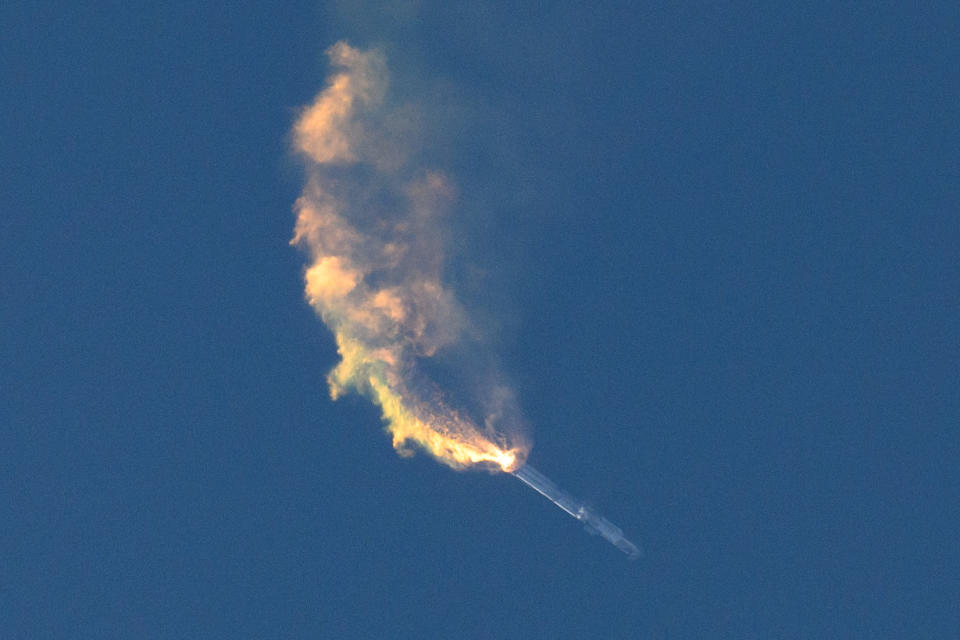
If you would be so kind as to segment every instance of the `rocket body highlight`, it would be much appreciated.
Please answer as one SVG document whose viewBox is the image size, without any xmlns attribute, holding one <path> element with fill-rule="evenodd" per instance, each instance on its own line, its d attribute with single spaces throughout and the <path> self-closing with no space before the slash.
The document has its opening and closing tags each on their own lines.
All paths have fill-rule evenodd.
<svg viewBox="0 0 960 640">
<path fill-rule="evenodd" d="M 587 507 L 583 502 L 575 499 L 569 494 L 562 490 L 551 480 L 529 465 L 525 465 L 511 473 L 516 477 L 548 499 L 577 520 L 582 521 L 589 530 L 600 535 L 626 554 L 630 560 L 635 560 L 642 555 L 641 550 L 624 536 L 622 530 L 606 519 Z"/>
</svg>

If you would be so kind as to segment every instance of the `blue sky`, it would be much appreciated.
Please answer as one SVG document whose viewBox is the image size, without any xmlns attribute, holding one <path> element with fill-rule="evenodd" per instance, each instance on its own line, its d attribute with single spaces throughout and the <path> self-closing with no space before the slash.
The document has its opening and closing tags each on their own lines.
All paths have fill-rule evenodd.
<svg viewBox="0 0 960 640">
<path fill-rule="evenodd" d="M 960 79 L 954 45 L 960 14 L 952 4 L 782 7 L 744 3 L 707 9 L 691 5 L 438 3 L 426 2 L 134 7 L 121 3 L 6 3 L 0 11 L 0 169 L 0 619 L 4 637 L 566 638 L 707 637 L 945 637 L 957 625 L 960 420 L 960 218 Z M 510 476 L 451 471 L 425 456 L 397 457 L 374 406 L 355 394 L 331 403 L 324 377 L 338 359 L 330 334 L 303 299 L 304 255 L 289 246 L 304 170 L 291 152 L 290 128 L 330 73 L 324 52 L 338 40 L 383 50 L 392 71 L 391 101 L 418 106 L 418 154 L 457 186 L 450 213 L 449 285 L 487 333 L 490 356 L 511 383 L 534 437 L 531 463 L 642 542 L 647 556 L 635 564 Z"/>
</svg>

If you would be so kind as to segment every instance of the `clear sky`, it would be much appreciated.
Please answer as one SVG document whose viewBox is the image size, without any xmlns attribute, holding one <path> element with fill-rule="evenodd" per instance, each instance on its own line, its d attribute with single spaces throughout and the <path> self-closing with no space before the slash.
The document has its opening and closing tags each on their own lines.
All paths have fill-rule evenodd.
<svg viewBox="0 0 960 640">
<path fill-rule="evenodd" d="M 774 6 L 769 3 L 684 4 L 410 2 L 173 3 L 2 3 L 0 23 L 0 638 L 330 638 L 947 637 L 960 628 L 960 433 L 960 77 L 957 3 Z M 305 171 L 293 152 L 291 128 L 332 72 L 324 51 L 339 41 L 382 52 L 390 69 L 389 99 L 422 165 L 449 179 L 444 281 L 483 332 L 484 355 L 510 384 L 534 440 L 529 462 L 641 541 L 647 555 L 634 563 L 509 475 L 453 471 L 425 455 L 398 457 L 374 405 L 356 394 L 331 402 L 325 376 L 339 361 L 331 334 L 304 299 L 305 253 L 289 245 Z M 459 373 L 438 367 L 431 373 L 441 383 Z"/>
</svg>

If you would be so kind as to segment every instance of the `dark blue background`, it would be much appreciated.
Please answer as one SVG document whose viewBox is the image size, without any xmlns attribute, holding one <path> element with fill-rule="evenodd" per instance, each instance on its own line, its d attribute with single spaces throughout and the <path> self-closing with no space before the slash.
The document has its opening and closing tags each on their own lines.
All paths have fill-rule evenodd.
<svg viewBox="0 0 960 640">
<path fill-rule="evenodd" d="M 395 2 L 339 10 L 314 3 L 134 6 L 127 3 L 5 3 L 0 11 L 0 364 L 0 636 L 7 638 L 253 637 L 324 638 L 947 637 L 960 627 L 958 573 L 960 374 L 960 81 L 955 4 L 779 7 L 753 2 L 718 8 L 602 2 L 585 5 Z M 531 462 L 643 542 L 648 555 L 634 564 L 511 477 L 451 472 L 423 456 L 404 461 L 392 452 L 375 409 L 359 397 L 330 403 L 323 377 L 337 358 L 328 333 L 302 300 L 302 256 L 288 246 L 302 173 L 288 154 L 288 131 L 297 111 L 324 85 L 326 47 L 340 39 L 386 47 L 400 96 L 439 86 L 451 106 L 428 137 L 460 190 L 459 254 L 486 263 L 501 357 L 537 436 Z"/>
</svg>

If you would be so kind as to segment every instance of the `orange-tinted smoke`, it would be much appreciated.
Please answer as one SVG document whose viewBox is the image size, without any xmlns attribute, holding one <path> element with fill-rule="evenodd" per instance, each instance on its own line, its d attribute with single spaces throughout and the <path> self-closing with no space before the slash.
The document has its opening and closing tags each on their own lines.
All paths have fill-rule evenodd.
<svg viewBox="0 0 960 640">
<path fill-rule="evenodd" d="M 387 71 L 384 57 L 376 51 L 361 51 L 341 42 L 327 52 L 337 72 L 293 126 L 293 143 L 307 164 L 307 183 L 295 206 L 297 218 L 293 243 L 308 252 L 311 261 L 305 273 L 305 297 L 334 334 L 341 360 L 327 377 L 333 399 L 353 390 L 369 396 L 380 408 L 395 448 L 403 455 L 422 448 L 447 465 L 459 469 L 476 465 L 509 471 L 523 464 L 529 447 L 521 435 L 497 424 L 498 409 L 492 405 L 482 427 L 469 417 L 451 408 L 438 391 L 423 392 L 416 363 L 457 342 L 466 323 L 465 313 L 441 278 L 444 265 L 443 216 L 455 199 L 455 190 L 443 173 L 419 169 L 409 158 L 409 129 L 400 121 L 410 109 L 392 109 L 387 103 Z M 509 403 L 510 394 L 501 388 L 491 389 L 489 396 Z"/>
</svg>

